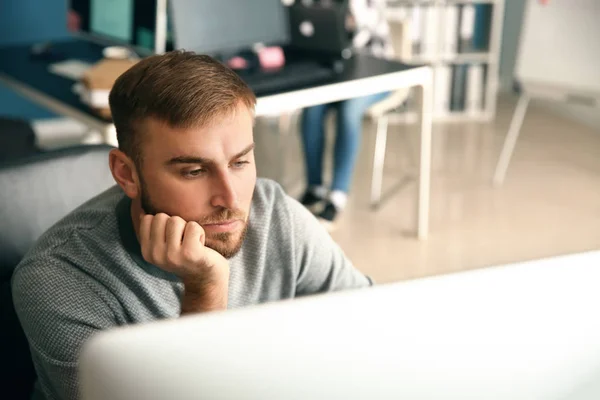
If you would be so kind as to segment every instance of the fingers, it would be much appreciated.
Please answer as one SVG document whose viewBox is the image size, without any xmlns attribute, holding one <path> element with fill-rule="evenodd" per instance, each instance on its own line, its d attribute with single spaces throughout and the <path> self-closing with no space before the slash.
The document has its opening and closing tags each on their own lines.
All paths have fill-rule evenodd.
<svg viewBox="0 0 600 400">
<path fill-rule="evenodd" d="M 178 250 L 181 246 L 182 241 L 186 225 L 186 221 L 179 217 L 175 216 L 169 218 L 166 223 L 166 229 L 165 238 L 168 251 L 174 250 Z"/>
<path fill-rule="evenodd" d="M 167 214 L 161 213 L 157 213 L 152 220 L 152 224 L 150 232 L 150 240 L 154 246 L 161 243 L 166 243 L 166 224 L 169 217 Z"/>
<path fill-rule="evenodd" d="M 198 246 L 199 242 L 202 247 L 205 243 L 205 232 L 203 228 L 196 222 L 191 221 L 186 224 L 184 234 L 182 245 L 185 248 L 194 248 Z"/>
<path fill-rule="evenodd" d="M 163 213 L 160 213 L 153 216 L 145 216 L 144 219 L 148 218 L 150 219 L 149 238 L 145 243 L 146 247 L 142 247 L 142 253 L 147 261 L 159 265 L 165 262 L 164 261 L 166 256 L 166 224 L 169 216 Z"/>
<path fill-rule="evenodd" d="M 139 234 L 139 240 L 142 251 L 142 256 L 148 261 L 149 255 L 147 251 L 151 248 L 150 243 L 150 235 L 151 227 L 154 216 L 150 215 L 144 214 L 140 221 L 140 226 L 138 236 Z"/>
<path fill-rule="evenodd" d="M 196 222 L 188 222 L 185 227 L 184 235 L 180 253 L 183 259 L 187 263 L 196 264 L 203 261 L 206 255 L 204 246 L 205 238 L 205 233 L 203 228 Z"/>
<path fill-rule="evenodd" d="M 206 235 L 204 229 L 196 222 L 187 222 L 178 216 L 170 217 L 166 214 L 160 213 L 155 215 L 145 215 L 141 216 L 139 233 L 142 255 L 146 261 L 159 267 L 166 271 L 171 272 L 181 277 L 197 274 L 205 267 L 215 265 L 222 261 L 219 257 L 215 257 L 216 253 L 205 247 Z M 205 266 L 198 269 L 201 265 Z"/>
</svg>

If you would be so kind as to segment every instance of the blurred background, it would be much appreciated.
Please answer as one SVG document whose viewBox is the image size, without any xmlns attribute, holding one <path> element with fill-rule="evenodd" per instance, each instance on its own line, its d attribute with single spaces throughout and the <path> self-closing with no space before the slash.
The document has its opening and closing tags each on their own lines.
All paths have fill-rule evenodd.
<svg viewBox="0 0 600 400">
<path fill-rule="evenodd" d="M 366 114 L 362 122 L 360 146 L 346 206 L 332 235 L 359 269 L 381 283 L 600 248 L 600 114 L 595 103 L 557 101 L 557 96 L 532 96 L 502 184 L 493 185 L 493 176 L 519 99 L 523 92 L 523 82 L 516 79 L 518 60 L 523 57 L 523 30 L 528 2 L 551 10 L 559 1 L 496 0 L 482 1 L 414 1 L 381 2 L 379 11 L 385 16 L 398 64 L 432 66 L 433 75 L 431 196 L 428 239 L 415 239 L 417 183 L 419 152 L 419 106 L 413 92 L 387 115 L 388 123 L 381 202 L 374 208 L 371 197 L 377 120 Z M 75 30 L 81 31 L 76 40 L 93 42 L 101 46 L 123 46 L 139 55 L 178 48 L 178 41 L 187 41 L 186 49 L 201 51 L 211 44 L 210 37 L 178 36 L 174 34 L 182 29 L 165 1 L 125 1 L 3 0 L 0 4 L 0 139 L 5 149 L 32 146 L 38 152 L 85 143 L 99 143 L 106 139 L 93 123 L 56 105 L 52 78 L 32 70 L 31 76 L 17 73 L 23 60 L 13 55 L 28 52 L 30 62 L 56 64 L 73 58 L 62 44 L 73 39 Z M 258 175 L 278 180 L 292 197 L 300 198 L 307 186 L 298 110 L 258 117 L 255 134 Z M 248 17 L 246 6 L 224 10 L 214 0 L 211 17 L 229 28 Z M 327 149 L 335 145 L 335 114 L 326 118 Z M 327 151 L 325 181 L 331 180 L 332 152 Z M 564 52 L 558 57 L 571 58 L 574 65 L 593 62 Z M 13 158 L 27 151 L 5 151 L 4 158 Z M 587 47 L 590 53 L 600 54 L 597 44 Z M 78 73 L 71 64 L 63 74 Z M 123 17 L 131 21 L 121 33 Z M 542 65 L 553 65 L 553 59 L 541 60 Z M 32 134 L 35 141 L 22 144 Z M 247 54 L 236 50 L 231 57 Z M 197 38 L 198 48 L 189 48 Z M 597 86 L 600 75 L 589 86 Z"/>
</svg>

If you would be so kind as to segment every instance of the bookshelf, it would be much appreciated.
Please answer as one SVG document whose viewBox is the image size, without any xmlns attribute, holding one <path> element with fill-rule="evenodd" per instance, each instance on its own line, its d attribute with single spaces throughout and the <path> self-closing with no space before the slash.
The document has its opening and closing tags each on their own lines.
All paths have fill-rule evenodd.
<svg viewBox="0 0 600 400">
<path fill-rule="evenodd" d="M 434 89 L 434 120 L 439 122 L 490 121 L 495 117 L 499 79 L 499 62 L 504 14 L 504 0 L 391 0 L 386 3 L 387 18 L 391 21 L 399 21 L 408 25 L 411 36 L 412 56 L 401 60 L 411 64 L 430 64 L 434 69 L 435 78 Z"/>
</svg>

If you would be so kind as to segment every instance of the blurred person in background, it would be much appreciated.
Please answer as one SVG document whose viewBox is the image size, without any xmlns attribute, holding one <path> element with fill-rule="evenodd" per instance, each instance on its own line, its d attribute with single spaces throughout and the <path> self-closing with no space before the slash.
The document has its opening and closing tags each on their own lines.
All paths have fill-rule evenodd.
<svg viewBox="0 0 600 400">
<path fill-rule="evenodd" d="M 380 93 L 372 95 L 306 108 L 301 116 L 301 129 L 307 175 L 307 188 L 300 202 L 314 213 L 329 230 L 333 229 L 334 223 L 341 212 L 345 208 L 359 149 L 363 114 L 369 107 L 385 98 L 390 93 Z M 349 0 L 349 14 L 345 24 L 352 37 L 352 46 L 359 51 L 366 51 L 377 57 L 391 58 L 393 54 L 388 24 L 385 18 L 385 0 Z M 325 142 L 325 129 L 324 124 L 327 112 L 332 109 L 337 110 L 336 137 L 334 152 L 333 179 L 329 188 L 323 184 L 323 166 Z M 331 0 L 321 0 L 322 4 Z"/>
</svg>

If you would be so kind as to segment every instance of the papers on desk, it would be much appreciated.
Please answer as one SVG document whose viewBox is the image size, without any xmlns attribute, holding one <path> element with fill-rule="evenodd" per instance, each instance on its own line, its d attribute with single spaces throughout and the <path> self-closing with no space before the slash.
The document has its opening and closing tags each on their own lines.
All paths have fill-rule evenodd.
<svg viewBox="0 0 600 400">
<path fill-rule="evenodd" d="M 75 94 L 78 94 L 81 102 L 93 108 L 109 108 L 109 96 L 110 90 L 101 89 L 90 90 L 81 83 L 77 83 L 73 85 L 72 90 Z"/>
<path fill-rule="evenodd" d="M 91 66 L 84 74 L 80 80 L 81 85 L 74 88 L 75 93 L 79 94 L 81 102 L 93 108 L 97 113 L 106 118 L 110 117 L 109 102 L 109 95 L 110 91 L 118 77 L 137 63 L 137 59 L 109 59 L 105 58 Z"/>
<path fill-rule="evenodd" d="M 93 64 L 87 63 L 80 60 L 73 59 L 55 63 L 48 66 L 49 72 L 77 82 L 72 87 L 73 92 L 79 95 L 81 102 L 93 108 L 104 108 L 108 107 L 108 102 L 109 90 L 89 90 L 80 82 L 88 71 L 92 68 Z"/>
<path fill-rule="evenodd" d="M 84 90 L 80 98 L 82 102 L 88 105 L 93 108 L 99 109 L 108 108 L 109 106 L 109 96 L 110 90 Z"/>
<path fill-rule="evenodd" d="M 93 65 L 79 60 L 73 59 L 69 60 L 63 61 L 49 65 L 48 68 L 49 72 L 75 81 L 79 81 L 89 69 Z"/>
</svg>

